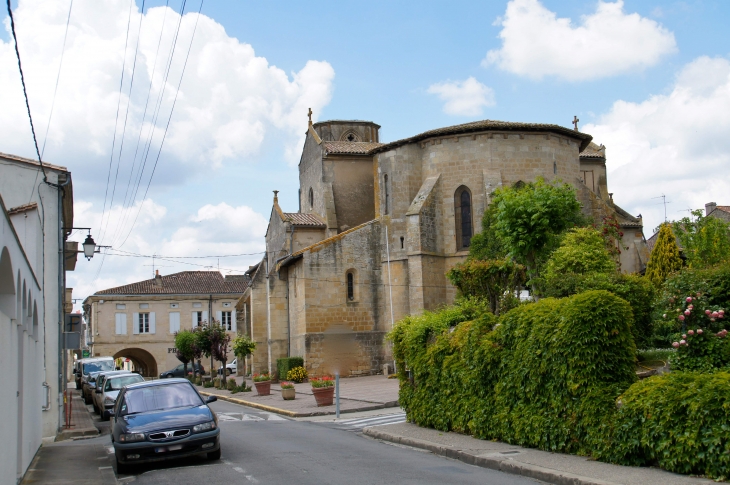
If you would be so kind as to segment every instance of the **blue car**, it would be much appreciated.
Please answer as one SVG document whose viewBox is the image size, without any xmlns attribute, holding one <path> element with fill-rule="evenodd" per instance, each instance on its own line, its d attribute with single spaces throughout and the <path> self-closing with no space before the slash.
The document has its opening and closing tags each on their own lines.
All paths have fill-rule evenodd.
<svg viewBox="0 0 730 485">
<path fill-rule="evenodd" d="M 125 473 L 130 465 L 152 462 L 204 454 L 211 460 L 217 460 L 221 458 L 220 435 L 217 417 L 207 404 L 218 400 L 214 395 L 204 399 L 187 379 L 173 378 L 163 380 L 149 381 L 128 385 L 121 390 L 112 411 L 105 411 L 105 416 L 113 418 L 112 435 L 118 473 Z"/>
</svg>

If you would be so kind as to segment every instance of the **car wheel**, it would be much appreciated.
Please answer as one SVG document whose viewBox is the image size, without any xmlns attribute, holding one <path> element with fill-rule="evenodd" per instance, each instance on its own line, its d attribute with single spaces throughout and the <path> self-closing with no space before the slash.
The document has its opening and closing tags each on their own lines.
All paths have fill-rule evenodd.
<svg viewBox="0 0 730 485">
<path fill-rule="evenodd" d="M 83 399 L 85 404 L 89 404 L 91 403 L 90 399 L 85 395 L 87 394 L 83 394 Z"/>
<path fill-rule="evenodd" d="M 220 460 L 221 456 L 221 449 L 219 446 L 219 449 L 213 452 L 207 453 L 207 458 L 210 460 Z"/>
<path fill-rule="evenodd" d="M 231 375 L 231 371 L 230 369 L 226 369 L 226 375 L 229 376 Z"/>
<path fill-rule="evenodd" d="M 127 474 L 129 471 L 129 465 L 121 463 L 116 455 L 115 454 L 116 461 L 117 475 Z"/>
<path fill-rule="evenodd" d="M 99 415 L 101 414 L 98 407 L 95 405 L 97 404 L 93 404 L 93 406 L 95 414 Z"/>
</svg>

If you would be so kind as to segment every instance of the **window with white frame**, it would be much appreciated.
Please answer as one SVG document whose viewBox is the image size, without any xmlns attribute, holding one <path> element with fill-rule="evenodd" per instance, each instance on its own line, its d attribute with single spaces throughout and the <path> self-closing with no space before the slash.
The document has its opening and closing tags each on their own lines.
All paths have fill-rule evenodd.
<svg viewBox="0 0 730 485">
<path fill-rule="evenodd" d="M 143 333 L 150 333 L 150 313 L 138 313 L 138 333 L 142 334 Z"/>
<path fill-rule="evenodd" d="M 230 331 L 232 330 L 232 312 L 230 311 L 225 311 L 221 312 L 221 324 L 224 329 Z"/>
</svg>

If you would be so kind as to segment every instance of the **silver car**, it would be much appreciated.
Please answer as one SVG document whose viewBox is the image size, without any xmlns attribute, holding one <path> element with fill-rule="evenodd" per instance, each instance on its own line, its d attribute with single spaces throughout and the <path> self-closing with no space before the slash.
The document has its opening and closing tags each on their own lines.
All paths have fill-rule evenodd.
<svg viewBox="0 0 730 485">
<path fill-rule="evenodd" d="M 101 385 L 98 389 L 99 394 L 97 394 L 99 401 L 99 407 L 102 420 L 109 420 L 109 414 L 103 411 L 111 411 L 115 404 L 116 399 L 121 389 L 128 385 L 140 382 L 144 382 L 144 378 L 138 374 L 128 373 L 130 374 L 115 375 L 107 376 Z"/>
<path fill-rule="evenodd" d="M 114 370 L 112 371 L 108 371 L 92 374 L 89 379 L 89 384 L 94 411 L 98 414 L 103 414 L 103 409 L 101 395 L 102 391 L 101 390 L 105 379 L 113 375 L 131 374 L 131 371 L 123 370 Z"/>
</svg>

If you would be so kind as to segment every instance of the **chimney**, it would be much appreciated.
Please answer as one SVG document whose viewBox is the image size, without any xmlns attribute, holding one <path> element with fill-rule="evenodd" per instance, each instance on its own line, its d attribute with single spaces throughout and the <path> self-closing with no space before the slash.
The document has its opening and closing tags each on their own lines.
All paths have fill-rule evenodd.
<svg viewBox="0 0 730 485">
<path fill-rule="evenodd" d="M 717 205 L 716 202 L 705 203 L 706 216 L 707 216 L 716 209 Z"/>
<path fill-rule="evenodd" d="M 162 278 L 160 274 L 159 275 L 159 270 L 155 270 L 155 274 L 154 283 L 156 286 L 162 286 Z"/>
</svg>

